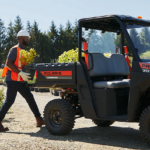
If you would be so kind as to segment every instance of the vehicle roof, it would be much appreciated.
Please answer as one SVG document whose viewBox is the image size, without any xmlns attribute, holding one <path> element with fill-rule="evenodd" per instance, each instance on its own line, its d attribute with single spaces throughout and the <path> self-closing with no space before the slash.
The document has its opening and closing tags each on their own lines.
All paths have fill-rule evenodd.
<svg viewBox="0 0 150 150">
<path fill-rule="evenodd" d="M 99 16 L 95 17 L 83 18 L 78 21 L 81 22 L 82 22 L 82 27 L 84 27 L 88 29 L 95 29 L 107 31 L 116 32 L 119 30 L 120 30 L 120 25 L 116 19 L 114 18 L 116 17 L 123 21 L 131 23 L 131 21 L 134 25 L 134 23 L 143 25 L 147 25 L 150 26 L 150 20 L 146 20 L 137 18 L 135 17 L 124 15 L 107 15 L 103 16 Z"/>
<path fill-rule="evenodd" d="M 119 15 L 113 14 L 115 15 L 112 15 L 98 16 L 86 18 L 82 18 L 78 20 L 81 21 L 85 21 L 92 20 L 105 19 L 117 17 L 121 19 L 122 20 L 131 20 L 136 21 L 140 21 L 144 22 L 142 21 L 149 23 L 150 23 L 150 20 L 141 19 L 127 15 Z"/>
</svg>

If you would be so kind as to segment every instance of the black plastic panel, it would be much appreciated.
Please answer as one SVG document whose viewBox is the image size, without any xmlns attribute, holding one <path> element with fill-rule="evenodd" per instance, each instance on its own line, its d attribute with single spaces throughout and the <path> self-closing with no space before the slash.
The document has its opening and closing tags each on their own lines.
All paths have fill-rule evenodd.
<svg viewBox="0 0 150 150">
<path fill-rule="evenodd" d="M 129 95 L 129 88 L 123 88 L 121 89 L 94 89 L 95 94 L 96 98 L 96 109 L 98 114 L 96 115 L 99 117 L 108 117 L 112 116 L 123 115 L 127 114 L 128 97 Z"/>
</svg>

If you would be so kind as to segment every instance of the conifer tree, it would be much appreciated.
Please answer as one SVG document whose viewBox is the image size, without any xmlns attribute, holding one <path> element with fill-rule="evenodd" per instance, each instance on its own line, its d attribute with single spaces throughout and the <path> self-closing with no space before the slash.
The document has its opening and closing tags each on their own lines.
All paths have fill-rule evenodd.
<svg viewBox="0 0 150 150">
<path fill-rule="evenodd" d="M 39 61 L 42 62 L 50 62 L 51 57 L 50 53 L 51 55 L 50 48 L 49 41 L 48 37 L 46 33 L 41 33 L 39 34 L 40 48 L 39 46 L 40 56 Z"/>
<path fill-rule="evenodd" d="M 54 60 L 55 63 L 55 59 L 58 57 L 59 49 L 58 42 L 59 44 L 58 33 L 58 32 L 55 25 L 53 21 L 52 22 L 50 27 L 50 31 L 48 33 L 49 42 L 50 46 L 50 51 L 51 59 Z"/>
<path fill-rule="evenodd" d="M 6 41 L 7 43 L 6 50 L 4 54 L 5 60 L 7 56 L 9 51 L 12 47 L 18 43 L 17 40 L 17 39 L 13 26 L 12 22 L 10 22 L 7 29 L 7 37 Z"/>
<path fill-rule="evenodd" d="M 68 21 L 66 24 L 65 33 L 64 43 L 66 51 L 67 50 L 73 49 L 72 44 L 73 41 L 72 36 L 72 26 L 69 20 Z"/>
<path fill-rule="evenodd" d="M 29 39 L 33 42 L 32 43 L 31 47 L 35 49 L 36 50 L 38 55 L 39 55 L 39 59 L 38 57 L 37 62 L 39 61 L 40 57 L 42 57 L 40 49 L 40 40 L 39 39 L 40 35 L 40 31 L 38 27 L 38 25 L 36 21 L 34 21 L 31 31 L 30 35 L 31 37 L 31 39 Z"/>
<path fill-rule="evenodd" d="M 19 16 L 17 16 L 15 22 L 14 26 L 15 36 L 17 36 L 17 34 L 22 28 L 23 30 L 23 27 L 21 19 Z"/>
<path fill-rule="evenodd" d="M 0 18 L 0 64 L 5 61 L 4 55 L 6 47 L 6 27 L 5 29 L 4 24 L 2 20 Z"/>
<path fill-rule="evenodd" d="M 33 41 L 31 35 L 32 30 L 32 26 L 28 20 L 27 22 L 26 29 L 28 32 L 30 36 L 29 46 L 28 44 L 27 49 L 33 48 Z"/>
<path fill-rule="evenodd" d="M 143 52 L 149 49 L 150 49 L 150 43 L 149 45 L 150 41 L 149 43 L 150 39 L 150 29 L 147 27 L 141 29 L 143 30 L 140 32 L 140 43 L 142 44 L 142 48 L 141 48 Z"/>
<path fill-rule="evenodd" d="M 72 30 L 72 46 L 74 49 L 78 47 L 78 23 L 76 19 L 74 26 Z"/>
<path fill-rule="evenodd" d="M 59 51 L 58 56 L 63 53 L 66 49 L 65 50 L 64 45 L 65 33 L 62 25 L 60 24 L 59 30 L 58 33 L 59 34 L 58 41 L 58 47 Z"/>
</svg>

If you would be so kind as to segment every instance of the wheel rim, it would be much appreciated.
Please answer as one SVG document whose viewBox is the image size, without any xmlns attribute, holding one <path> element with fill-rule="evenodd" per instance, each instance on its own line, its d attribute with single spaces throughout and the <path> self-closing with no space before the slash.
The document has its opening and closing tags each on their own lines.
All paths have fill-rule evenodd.
<svg viewBox="0 0 150 150">
<path fill-rule="evenodd" d="M 57 128 L 61 126 L 63 119 L 62 113 L 58 110 L 54 110 L 54 108 L 50 113 L 49 117 L 49 121 L 50 123 L 53 127 L 57 127 Z"/>
</svg>

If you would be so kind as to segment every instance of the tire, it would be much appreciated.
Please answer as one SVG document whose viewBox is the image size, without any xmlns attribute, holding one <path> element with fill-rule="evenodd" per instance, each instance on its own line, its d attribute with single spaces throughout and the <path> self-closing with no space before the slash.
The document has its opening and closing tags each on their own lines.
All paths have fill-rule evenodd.
<svg viewBox="0 0 150 150">
<path fill-rule="evenodd" d="M 150 145 L 150 106 L 145 109 L 144 110 L 141 115 L 140 118 L 139 127 L 140 125 L 140 131 L 142 139 Z"/>
<path fill-rule="evenodd" d="M 108 127 L 114 123 L 114 121 L 106 120 L 98 120 L 94 119 L 92 120 L 97 126 Z"/>
<path fill-rule="evenodd" d="M 51 101 L 45 106 L 44 113 L 44 119 L 46 127 L 51 134 L 56 135 L 65 135 L 71 132 L 73 127 L 74 127 L 75 119 L 75 113 L 71 105 L 68 101 L 61 99 L 56 99 Z"/>
</svg>

